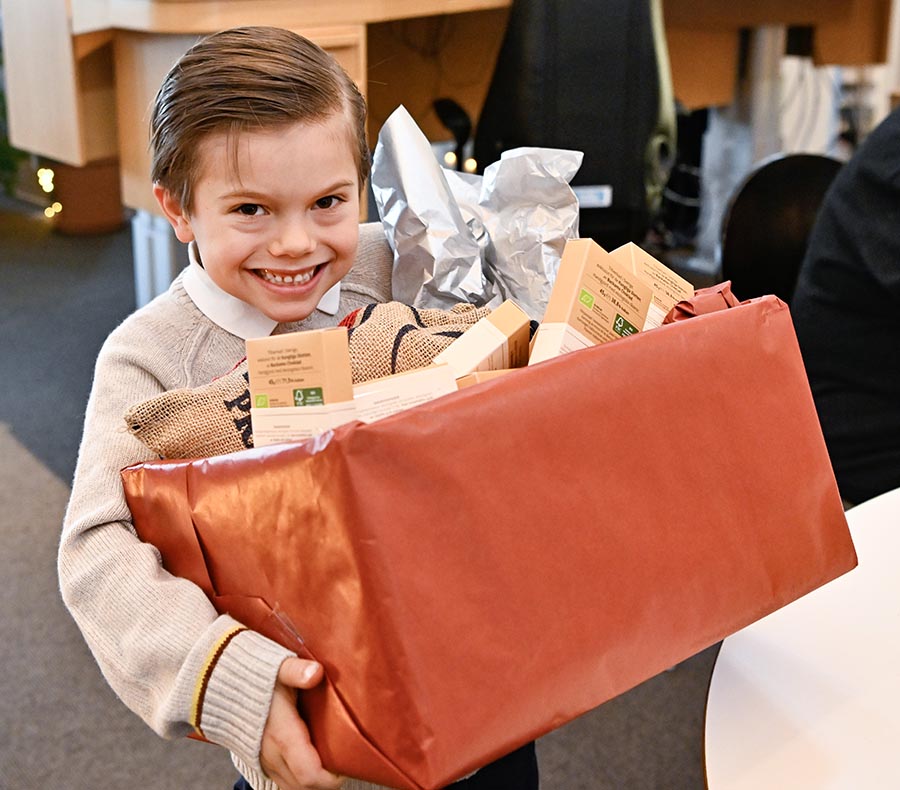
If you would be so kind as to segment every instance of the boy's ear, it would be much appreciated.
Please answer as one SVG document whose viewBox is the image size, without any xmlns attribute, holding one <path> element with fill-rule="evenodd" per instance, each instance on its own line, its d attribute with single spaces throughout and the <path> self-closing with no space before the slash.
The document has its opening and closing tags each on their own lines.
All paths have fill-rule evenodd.
<svg viewBox="0 0 900 790">
<path fill-rule="evenodd" d="M 184 244 L 194 240 L 194 236 L 189 217 L 182 207 L 180 201 L 175 198 L 170 191 L 157 183 L 153 183 L 153 193 L 163 213 L 173 227 L 177 239 Z"/>
</svg>

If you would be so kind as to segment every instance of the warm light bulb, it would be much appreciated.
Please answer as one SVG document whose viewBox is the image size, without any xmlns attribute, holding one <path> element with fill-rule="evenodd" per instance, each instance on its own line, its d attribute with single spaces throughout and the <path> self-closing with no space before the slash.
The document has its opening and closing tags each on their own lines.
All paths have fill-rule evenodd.
<svg viewBox="0 0 900 790">
<path fill-rule="evenodd" d="M 48 207 L 44 209 L 44 214 L 48 219 L 53 217 L 55 213 L 52 208 L 53 207 Z"/>
<path fill-rule="evenodd" d="M 52 203 L 51 207 L 55 213 L 58 213 L 62 211 L 62 205 L 59 201 Z"/>
<path fill-rule="evenodd" d="M 457 157 L 454 151 L 447 151 L 444 155 L 443 159 L 446 166 L 450 168 L 455 168 L 457 161 Z"/>
<path fill-rule="evenodd" d="M 37 170 L 37 179 L 40 186 L 44 192 L 48 193 L 54 191 L 54 170 L 47 168 L 41 168 Z"/>
<path fill-rule="evenodd" d="M 466 159 L 463 166 L 465 171 L 469 173 L 475 173 L 477 169 L 477 161 L 472 157 Z"/>
</svg>

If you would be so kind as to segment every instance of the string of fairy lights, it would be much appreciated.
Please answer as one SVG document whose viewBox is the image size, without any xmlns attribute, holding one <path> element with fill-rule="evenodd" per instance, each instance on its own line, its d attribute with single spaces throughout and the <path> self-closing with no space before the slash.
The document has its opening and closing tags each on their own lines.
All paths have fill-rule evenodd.
<svg viewBox="0 0 900 790">
<path fill-rule="evenodd" d="M 41 167 L 36 172 L 38 183 L 43 192 L 48 194 L 52 194 L 54 190 L 54 172 L 51 168 Z M 62 205 L 59 201 L 55 201 L 44 209 L 45 216 L 49 219 L 62 211 Z"/>
<path fill-rule="evenodd" d="M 442 158 L 444 166 L 450 169 L 457 169 L 458 160 L 456 152 L 451 150 L 444 153 Z M 477 169 L 477 163 L 475 159 L 471 157 L 467 157 L 463 163 L 462 169 L 466 172 L 471 173 L 475 173 Z"/>
</svg>

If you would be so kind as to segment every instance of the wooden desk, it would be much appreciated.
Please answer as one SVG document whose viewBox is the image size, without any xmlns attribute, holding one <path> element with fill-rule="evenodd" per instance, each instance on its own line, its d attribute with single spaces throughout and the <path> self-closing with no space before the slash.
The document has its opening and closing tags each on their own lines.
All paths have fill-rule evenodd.
<svg viewBox="0 0 900 790">
<path fill-rule="evenodd" d="M 808 26 L 814 30 L 812 59 L 818 65 L 840 65 L 855 66 L 886 62 L 892 0 L 759 0 L 737 3 L 720 0 L 663 0 L 665 23 L 675 96 L 687 108 L 730 104 L 734 96 L 738 71 L 740 30 L 769 26 Z"/>
<path fill-rule="evenodd" d="M 42 0 L 35 5 L 24 0 L 1 0 L 12 144 L 25 150 L 76 166 L 116 156 L 120 161 L 123 203 L 128 207 L 157 213 L 148 178 L 147 112 L 166 70 L 200 35 L 228 27 L 251 24 L 283 26 L 302 33 L 334 54 L 365 94 L 372 86 L 370 135 L 373 142 L 384 119 L 400 103 L 406 104 L 427 135 L 446 137 L 431 107 L 431 100 L 444 93 L 453 96 L 477 118 L 505 27 L 509 0 L 336 0 L 330 3 L 311 0 Z"/>
<path fill-rule="evenodd" d="M 14 146 L 75 166 L 118 156 L 121 165 L 123 202 L 128 206 L 156 212 L 149 188 L 146 113 L 166 68 L 201 34 L 240 24 L 272 24 L 298 30 L 333 52 L 366 94 L 370 105 L 370 138 L 373 143 L 384 120 L 402 102 L 429 138 L 441 140 L 450 136 L 435 116 L 430 102 L 443 94 L 455 98 L 477 121 L 503 36 L 510 0 L 219 0 L 1 0 L 11 137 Z M 729 104 L 734 95 L 737 74 L 739 29 L 763 25 L 811 25 L 815 30 L 815 55 L 818 62 L 857 64 L 885 61 L 891 0 L 767 0 L 738 4 L 717 0 L 665 0 L 663 4 L 675 97 L 687 107 Z"/>
<path fill-rule="evenodd" d="M 860 562 L 856 569 L 724 640 L 716 662 L 709 691 L 705 731 L 706 774 L 710 790 L 756 790 L 760 788 L 789 788 L 796 790 L 897 788 L 895 753 L 900 734 L 900 576 L 900 493 L 898 489 L 849 510 L 847 517 Z"/>
</svg>

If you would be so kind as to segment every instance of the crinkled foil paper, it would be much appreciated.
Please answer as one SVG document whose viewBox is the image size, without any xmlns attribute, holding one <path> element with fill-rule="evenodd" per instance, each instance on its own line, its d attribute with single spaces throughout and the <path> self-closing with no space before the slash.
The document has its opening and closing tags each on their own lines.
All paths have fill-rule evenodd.
<svg viewBox="0 0 900 790">
<path fill-rule="evenodd" d="M 437 162 L 429 142 L 402 105 L 385 122 L 376 145 L 371 180 L 377 208 L 394 253 L 393 299 L 419 307 L 449 308 L 458 301 L 494 307 L 511 298 L 533 319 L 541 320 L 555 279 L 566 239 L 578 237 L 578 201 L 569 183 L 582 163 L 583 153 L 564 149 L 520 148 L 507 151 L 480 176 L 445 169 Z"/>
</svg>

